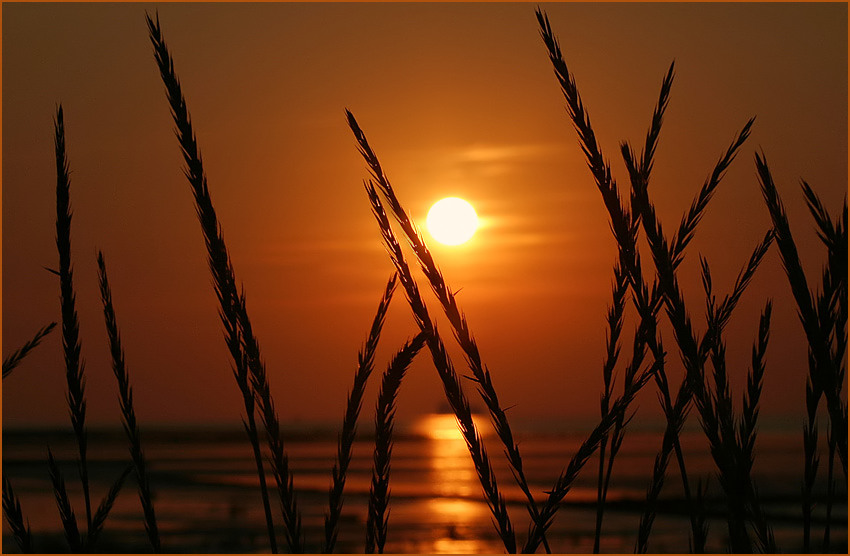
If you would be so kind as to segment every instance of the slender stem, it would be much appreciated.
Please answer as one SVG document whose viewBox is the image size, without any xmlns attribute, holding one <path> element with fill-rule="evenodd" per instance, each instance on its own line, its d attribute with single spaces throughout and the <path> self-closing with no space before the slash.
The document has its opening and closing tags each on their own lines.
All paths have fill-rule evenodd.
<svg viewBox="0 0 850 556">
<path fill-rule="evenodd" d="M 56 327 L 56 322 L 51 322 L 36 332 L 35 336 L 3 360 L 2 367 L 2 378 L 4 379 L 11 374 L 11 373 L 29 353 L 39 345 L 42 339 L 50 333 Z"/>
<path fill-rule="evenodd" d="M 112 361 L 113 372 L 118 383 L 119 391 L 119 401 L 124 429 L 129 441 L 129 448 L 137 480 L 139 497 L 144 515 L 146 531 L 154 552 L 161 552 L 161 547 L 149 478 L 146 468 L 146 461 L 142 448 L 140 431 L 137 423 L 133 400 L 133 396 L 116 317 L 104 257 L 99 250 L 97 258 L 100 289 Z"/>
<path fill-rule="evenodd" d="M 14 538 L 22 553 L 33 553 L 32 537 L 28 520 L 25 521 L 20 502 L 15 494 L 10 481 L 7 476 L 3 476 L 2 501 L 4 515 L 11 530 Z"/>
<path fill-rule="evenodd" d="M 220 305 L 219 315 L 225 330 L 225 340 L 233 361 L 235 379 L 242 395 L 246 413 L 246 430 L 251 444 L 259 479 L 262 499 L 271 550 L 276 553 L 277 547 L 255 418 L 255 390 L 259 387 L 258 398 L 262 404 L 263 417 L 273 454 L 273 469 L 281 497 L 290 548 L 294 551 L 300 550 L 300 520 L 293 516 L 294 504 L 291 494 L 291 481 L 288 476 L 288 468 L 284 463 L 276 416 L 261 366 L 256 343 L 251 335 L 244 301 L 237 289 L 235 275 L 212 203 L 200 154 L 181 86 L 174 70 L 173 61 L 163 38 L 158 16 L 154 20 L 146 13 L 146 20 L 157 63 L 166 91 L 186 167 L 184 172 L 190 184 L 195 202 L 197 215 L 203 232 L 214 289 Z"/>
<path fill-rule="evenodd" d="M 383 553 L 386 541 L 389 499 L 390 462 L 392 453 L 392 440 L 395 412 L 395 401 L 403 379 L 409 365 L 424 345 L 426 340 L 425 334 L 420 332 L 414 339 L 406 343 L 393 358 L 384 373 L 376 407 L 375 425 L 376 429 L 376 443 L 373 459 L 372 477 L 367 515 L 367 533 L 365 553 Z"/>
<path fill-rule="evenodd" d="M 358 367 L 355 374 L 353 386 L 348 398 L 342 426 L 338 441 L 337 459 L 332 470 L 332 484 L 329 490 L 329 510 L 325 517 L 325 536 L 323 552 L 328 553 L 332 552 L 337 539 L 338 529 L 338 521 L 342 511 L 344 490 L 347 470 L 351 460 L 353 446 L 356 436 L 356 426 L 362 404 L 362 399 L 368 379 L 373 371 L 375 354 L 386 314 L 396 286 L 396 274 L 394 273 L 389 279 L 378 306 L 365 346 L 358 354 Z"/>
<path fill-rule="evenodd" d="M 63 348 L 68 389 L 69 412 L 78 447 L 80 462 L 79 469 L 85 502 L 87 528 L 91 529 L 92 519 L 87 457 L 87 432 L 85 424 L 86 410 L 85 387 L 85 364 L 81 356 L 81 348 L 79 336 L 79 321 L 75 305 L 75 294 L 73 284 L 73 270 L 71 262 L 71 244 L 70 237 L 72 216 L 70 206 L 70 173 L 65 144 L 63 107 L 59 104 L 54 122 L 55 133 L 54 137 L 57 179 L 56 195 L 57 201 L 56 240 L 59 256 L 60 298 L 61 305 Z"/>
</svg>

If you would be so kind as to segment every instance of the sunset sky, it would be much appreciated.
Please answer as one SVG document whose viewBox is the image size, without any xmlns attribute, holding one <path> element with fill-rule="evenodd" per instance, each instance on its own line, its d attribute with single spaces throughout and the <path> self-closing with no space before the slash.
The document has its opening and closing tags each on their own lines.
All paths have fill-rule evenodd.
<svg viewBox="0 0 850 556">
<path fill-rule="evenodd" d="M 143 16 L 157 10 L 194 123 L 215 206 L 265 359 L 273 393 L 283 421 L 340 420 L 358 356 L 391 268 L 361 183 L 369 175 L 345 121 L 345 107 L 356 115 L 405 206 L 421 225 L 431 204 L 445 196 L 460 196 L 474 204 L 483 224 L 470 242 L 452 248 L 429 243 L 474 332 L 502 403 L 513 419 L 591 419 L 598 414 L 605 329 L 616 251 L 604 206 L 586 166 L 542 41 L 531 3 L 489 4 L 6 4 L 2 5 L 2 349 L 4 357 L 59 315 L 59 281 L 41 267 L 57 267 L 53 115 L 62 102 L 71 172 L 72 249 L 91 424 L 118 425 L 119 413 L 97 283 L 96 250 L 104 251 L 141 424 L 239 423 L 244 409 L 230 369 L 201 233 Z M 806 178 L 835 215 L 847 192 L 847 4 L 580 4 L 540 4 L 549 16 L 622 192 L 628 178 L 617 147 L 623 139 L 641 144 L 669 62 L 676 61 L 676 75 L 649 189 L 666 229 L 675 227 L 714 164 L 750 116 L 757 116 L 754 130 L 715 196 L 681 267 L 680 278 L 696 328 L 704 331 L 704 298 L 698 275 L 698 252 L 710 261 L 717 293 L 728 292 L 739 269 L 770 225 L 756 176 L 754 152 L 763 150 L 783 197 L 810 281 L 818 280 L 825 255 L 806 209 L 798 181 Z M 775 304 L 762 413 L 803 422 L 807 348 L 775 246 L 769 253 L 727 330 L 735 399 L 739 400 L 761 307 L 769 296 Z M 54 332 L 3 384 L 3 422 L 6 427 L 67 423 L 66 387 L 59 332 Z M 436 410 L 443 398 L 440 382 L 426 353 L 412 366 L 399 395 L 399 416 L 405 419 Z M 376 364 L 376 374 L 416 328 L 400 288 L 390 309 Z M 640 397 L 639 421 L 660 416 L 653 384 Z M 665 326 L 665 344 L 675 385 L 682 373 L 675 343 Z M 623 355 L 630 353 L 635 310 L 629 305 Z M 379 377 L 375 374 L 363 404 L 370 421 Z M 429 293 L 432 315 L 443 315 Z M 459 373 L 464 361 L 452 345 Z M 438 321 L 451 344 L 448 322 Z"/>
</svg>

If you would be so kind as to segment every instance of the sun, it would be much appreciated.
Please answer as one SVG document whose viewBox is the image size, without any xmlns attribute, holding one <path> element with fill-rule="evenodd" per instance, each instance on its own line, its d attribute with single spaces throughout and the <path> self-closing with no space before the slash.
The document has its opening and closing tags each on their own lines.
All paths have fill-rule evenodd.
<svg viewBox="0 0 850 556">
<path fill-rule="evenodd" d="M 429 211 L 426 220 L 426 226 L 431 235 L 439 242 L 443 244 L 453 246 L 462 244 L 469 240 L 475 233 L 478 226 L 478 217 L 472 205 L 463 199 L 455 197 L 448 197 L 436 202 Z"/>
</svg>

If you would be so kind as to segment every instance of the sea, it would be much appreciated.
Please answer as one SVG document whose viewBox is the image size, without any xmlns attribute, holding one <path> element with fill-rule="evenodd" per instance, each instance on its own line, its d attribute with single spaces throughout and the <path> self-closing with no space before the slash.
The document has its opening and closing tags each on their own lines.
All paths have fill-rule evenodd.
<svg viewBox="0 0 850 556">
<path fill-rule="evenodd" d="M 170 553 L 258 553 L 270 551 L 255 465 L 245 431 L 239 428 L 185 426 L 142 429 L 142 442 L 149 469 L 163 551 Z M 465 444 L 452 415 L 435 413 L 396 426 L 391 464 L 387 553 L 505 553 Z M 68 430 L 3 430 L 2 475 L 10 481 L 31 529 L 36 552 L 68 552 L 46 464 L 48 445 L 62 470 L 78 521 L 85 521 L 74 435 Z M 760 425 L 753 474 L 762 503 L 781 552 L 799 552 L 802 548 L 802 425 L 779 422 Z M 633 553 L 638 526 L 664 424 L 630 426 L 615 462 L 604 515 L 600 547 L 602 553 Z M 331 474 L 337 451 L 338 425 L 306 422 L 288 426 L 282 433 L 291 467 L 307 552 L 321 551 Z M 592 427 L 589 423 L 512 422 L 532 491 L 541 502 Z M 553 553 L 592 553 L 596 519 L 597 456 L 590 458 L 560 507 L 546 537 Z M 336 552 L 363 553 L 365 545 L 365 529 L 374 445 L 372 424 L 362 420 L 347 477 Z M 727 527 L 723 517 L 724 500 L 704 436 L 698 425 L 689 423 L 681 437 L 689 479 L 707 483 L 708 552 L 728 552 Z M 150 553 L 135 483 L 132 474 L 117 498 L 96 549 L 101 553 Z M 651 553 L 680 553 L 689 551 L 690 531 L 678 467 L 672 460 L 648 547 Z M 127 442 L 122 429 L 90 429 L 88 452 L 93 507 L 97 505 L 129 462 Z M 840 464 L 836 461 L 837 492 L 832 510 L 829 547 L 822 546 L 826 521 L 826 475 L 828 456 L 823 452 L 816 491 L 812 536 L 816 551 L 847 553 L 847 490 Z M 483 415 L 478 419 L 520 547 L 528 534 L 530 519 L 524 499 L 510 472 L 501 446 Z M 272 490 L 273 513 L 281 549 L 286 549 L 279 506 Z M 7 525 L 3 522 L 3 553 L 20 552 Z"/>
</svg>

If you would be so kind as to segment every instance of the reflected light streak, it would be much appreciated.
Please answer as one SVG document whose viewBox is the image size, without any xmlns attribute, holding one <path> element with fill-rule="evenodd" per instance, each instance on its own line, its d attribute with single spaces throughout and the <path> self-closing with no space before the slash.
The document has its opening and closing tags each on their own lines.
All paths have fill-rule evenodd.
<svg viewBox="0 0 850 556">
<path fill-rule="evenodd" d="M 431 414 L 421 418 L 416 427 L 417 431 L 429 438 L 428 446 L 430 463 L 429 484 L 434 485 L 436 497 L 429 502 L 429 506 L 435 514 L 455 523 L 470 523 L 479 520 L 487 510 L 485 505 L 463 499 L 480 496 L 481 489 L 479 481 L 470 457 L 466 443 L 461 434 L 453 414 Z M 477 417 L 473 418 L 481 436 L 489 434 L 489 425 L 484 417 Z"/>
</svg>

